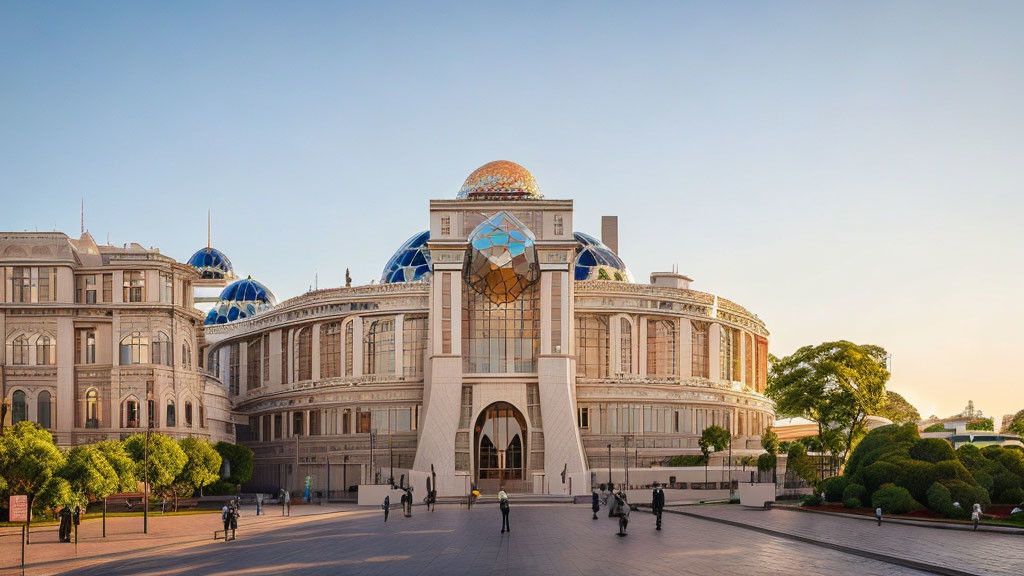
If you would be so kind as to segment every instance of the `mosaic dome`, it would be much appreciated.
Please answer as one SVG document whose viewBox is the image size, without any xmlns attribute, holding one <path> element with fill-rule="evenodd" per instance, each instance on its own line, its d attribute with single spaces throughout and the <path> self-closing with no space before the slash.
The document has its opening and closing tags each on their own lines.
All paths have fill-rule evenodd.
<svg viewBox="0 0 1024 576">
<path fill-rule="evenodd" d="M 385 283 L 395 283 L 425 281 L 429 278 L 431 271 L 431 261 L 429 249 L 427 243 L 430 238 L 430 232 L 427 230 L 414 235 L 405 242 L 386 263 L 380 282 Z"/>
<path fill-rule="evenodd" d="M 484 165 L 477 169 L 468 176 L 458 194 L 457 199 L 487 199 L 496 200 L 539 199 L 543 197 L 536 180 L 530 172 L 520 165 L 509 161 L 499 160 Z"/>
<path fill-rule="evenodd" d="M 204 322 L 205 325 L 223 324 L 250 317 L 273 307 L 277 303 L 274 295 L 262 284 L 249 277 L 243 280 L 239 280 L 227 286 L 221 293 L 217 304 L 208 313 Z"/>
<path fill-rule="evenodd" d="M 216 279 L 233 278 L 234 274 L 232 265 L 229 259 L 221 252 L 214 248 L 206 247 L 199 250 L 192 255 L 187 263 L 199 271 L 201 278 L 206 279 Z"/>
<path fill-rule="evenodd" d="M 534 235 L 524 224 L 507 212 L 499 212 L 475 228 L 470 236 L 470 245 L 467 249 L 464 273 L 467 283 L 476 291 L 482 294 L 496 304 L 505 304 L 515 301 L 525 290 L 539 279 L 539 272 Z"/>
<path fill-rule="evenodd" d="M 634 282 L 632 275 L 624 263 L 610 248 L 594 237 L 580 232 L 574 232 L 574 237 L 577 243 L 575 250 L 575 280 L 579 281 L 590 280 L 605 280 Z"/>
</svg>

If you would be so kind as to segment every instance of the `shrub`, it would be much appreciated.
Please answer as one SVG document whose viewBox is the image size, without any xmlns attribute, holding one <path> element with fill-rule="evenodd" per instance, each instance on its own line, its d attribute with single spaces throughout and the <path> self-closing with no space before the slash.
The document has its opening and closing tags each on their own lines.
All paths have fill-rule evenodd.
<svg viewBox="0 0 1024 576">
<path fill-rule="evenodd" d="M 935 464 L 935 468 L 937 475 L 937 480 L 959 480 L 971 484 L 976 484 L 975 479 L 966 467 L 954 458 L 953 460 L 945 460 Z"/>
<path fill-rule="evenodd" d="M 204 495 L 210 496 L 235 495 L 235 485 L 225 480 L 219 480 L 203 488 Z"/>
<path fill-rule="evenodd" d="M 953 500 L 950 490 L 939 482 L 934 482 L 927 492 L 927 501 L 929 509 L 946 517 L 953 518 L 965 519 L 969 516 L 969 512 L 961 508 L 957 508 L 953 506 Z"/>
<path fill-rule="evenodd" d="M 882 485 L 892 483 L 896 481 L 900 472 L 900 467 L 892 463 L 880 461 L 867 466 L 863 471 L 864 484 L 870 492 L 874 492 L 879 489 Z"/>
<path fill-rule="evenodd" d="M 996 502 L 1003 504 L 1019 504 L 1024 503 L 1024 489 L 1018 488 L 1014 488 L 1002 492 Z"/>
<path fill-rule="evenodd" d="M 1024 452 L 1018 450 L 1002 448 L 993 459 L 1003 466 L 1006 470 L 1024 479 Z"/>
<path fill-rule="evenodd" d="M 891 462 L 909 458 L 909 450 L 920 437 L 916 425 L 908 423 L 903 425 L 889 425 L 876 428 L 864 436 L 850 455 L 846 467 L 846 475 L 857 478 L 863 469 L 880 460 Z"/>
<path fill-rule="evenodd" d="M 851 483 L 846 486 L 842 496 L 842 501 L 845 507 L 850 508 L 857 508 L 862 507 L 867 500 L 868 494 L 866 488 L 862 485 L 854 483 Z"/>
<path fill-rule="evenodd" d="M 897 485 L 907 489 L 915 499 L 923 503 L 927 497 L 927 491 L 932 484 L 940 478 L 936 469 L 936 465 L 929 462 L 918 460 L 910 460 L 905 462 L 895 483 Z"/>
<path fill-rule="evenodd" d="M 972 475 L 979 486 L 980 486 L 992 493 L 994 486 L 994 482 L 992 477 L 989 473 L 982 471 L 972 472 Z"/>
<path fill-rule="evenodd" d="M 766 471 L 774 469 L 776 466 L 776 455 L 767 453 L 759 455 L 757 462 L 757 467 L 759 471 Z"/>
<path fill-rule="evenodd" d="M 681 467 L 692 466 L 704 466 L 708 460 L 702 455 L 682 455 L 673 457 L 668 461 L 669 466 Z"/>
<path fill-rule="evenodd" d="M 929 433 L 934 432 L 941 432 L 945 431 L 945 427 L 944 423 L 936 423 L 924 428 L 923 432 Z"/>
<path fill-rule="evenodd" d="M 843 501 L 844 495 L 844 491 L 849 484 L 849 480 L 841 475 L 826 479 L 822 483 L 822 490 L 825 500 L 829 502 L 839 502 Z"/>
<path fill-rule="evenodd" d="M 965 482 L 957 480 L 945 480 L 940 482 L 950 491 L 953 502 L 958 502 L 963 510 L 970 510 L 973 506 L 973 504 L 978 503 L 982 505 L 983 509 L 991 506 L 991 500 L 987 491 L 979 486 L 973 486 Z"/>
<path fill-rule="evenodd" d="M 947 440 L 938 438 L 923 438 L 916 441 L 910 449 L 910 456 L 915 459 L 933 463 L 942 461 L 955 459 L 956 455 L 952 446 Z"/>
<path fill-rule="evenodd" d="M 991 492 L 994 496 L 1000 497 L 998 501 L 1002 502 L 1001 496 L 1004 492 L 1022 488 L 1022 482 L 1020 478 L 1013 474 L 1008 472 L 1003 472 L 992 477 L 993 485 Z"/>
<path fill-rule="evenodd" d="M 254 467 L 252 450 L 245 446 L 220 441 L 214 445 L 215 450 L 221 455 L 222 459 L 228 460 L 230 467 L 230 476 L 226 479 L 233 484 L 244 484 L 250 481 L 252 476 Z"/>
<path fill-rule="evenodd" d="M 922 508 L 922 507 L 911 495 L 906 489 L 901 487 L 889 484 L 883 487 L 873 493 L 871 499 L 872 507 L 877 508 L 881 507 L 884 513 L 895 514 L 902 514 Z"/>
<path fill-rule="evenodd" d="M 821 504 L 821 499 L 816 493 L 814 494 L 806 495 L 802 500 L 802 505 L 807 506 L 817 506 Z"/>
</svg>

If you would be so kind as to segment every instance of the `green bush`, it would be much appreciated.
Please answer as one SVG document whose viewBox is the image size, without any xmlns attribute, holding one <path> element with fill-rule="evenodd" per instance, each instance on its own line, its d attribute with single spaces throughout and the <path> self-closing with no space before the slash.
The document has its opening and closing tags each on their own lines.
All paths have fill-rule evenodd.
<svg viewBox="0 0 1024 576">
<path fill-rule="evenodd" d="M 928 508 L 937 513 L 950 518 L 966 519 L 970 515 L 967 511 L 961 508 L 957 508 L 953 506 L 953 499 L 950 490 L 939 482 L 934 482 L 927 492 L 927 498 Z"/>
<path fill-rule="evenodd" d="M 1012 504 L 1016 505 L 1024 503 L 1024 489 L 1019 488 L 1015 488 L 1004 491 L 996 502 L 1003 504 Z"/>
<path fill-rule="evenodd" d="M 923 432 L 929 433 L 934 432 L 941 432 L 945 431 L 945 423 L 936 423 L 924 428 Z"/>
<path fill-rule="evenodd" d="M 979 486 L 973 486 L 965 482 L 958 480 L 945 480 L 940 482 L 950 491 L 953 502 L 958 502 L 963 510 L 970 510 L 973 506 L 973 504 L 978 503 L 982 505 L 983 509 L 991 506 L 991 500 L 987 491 Z"/>
<path fill-rule="evenodd" d="M 987 472 L 981 471 L 972 472 L 972 475 L 979 486 L 980 486 L 987 490 L 991 494 L 994 487 L 994 482 L 992 476 Z"/>
<path fill-rule="evenodd" d="M 669 459 L 668 465 L 676 467 L 699 466 L 704 466 L 708 460 L 701 454 L 699 455 L 685 455 L 675 456 Z"/>
<path fill-rule="evenodd" d="M 817 506 L 821 504 L 821 498 L 816 494 L 812 494 L 804 496 L 802 500 L 802 505 L 807 506 Z"/>
<path fill-rule="evenodd" d="M 240 445 L 223 442 L 217 442 L 214 446 L 215 450 L 220 454 L 222 458 L 228 461 L 230 465 L 230 476 L 226 479 L 232 484 L 244 484 L 250 481 L 252 476 L 254 467 L 252 450 L 247 447 Z"/>
<path fill-rule="evenodd" d="M 932 484 L 940 477 L 936 469 L 937 465 L 926 461 L 916 460 L 908 460 L 903 465 L 895 482 L 895 484 L 907 489 L 915 499 L 923 503 L 927 497 L 927 491 Z"/>
<path fill-rule="evenodd" d="M 842 502 L 844 495 L 844 491 L 850 482 L 846 477 L 840 476 L 836 476 L 822 481 L 821 491 L 823 492 L 825 500 L 829 502 Z"/>
<path fill-rule="evenodd" d="M 225 480 L 219 480 L 203 488 L 203 494 L 207 496 L 216 496 L 231 495 L 235 494 L 235 484 Z"/>
<path fill-rule="evenodd" d="M 883 461 L 878 461 L 864 468 L 863 473 L 864 484 L 869 491 L 873 493 L 885 484 L 893 483 L 898 479 L 901 468 L 895 464 Z"/>
<path fill-rule="evenodd" d="M 880 460 L 891 462 L 908 459 L 910 449 L 920 437 L 916 425 L 912 423 L 901 425 L 889 425 L 876 428 L 872 430 L 860 440 L 848 459 L 846 466 L 846 475 L 856 479 L 860 477 L 860 472 L 865 468 Z"/>
<path fill-rule="evenodd" d="M 935 464 L 935 468 L 937 476 L 936 480 L 959 480 L 971 484 L 976 484 L 975 479 L 968 469 L 961 463 L 955 459 L 941 461 Z"/>
<path fill-rule="evenodd" d="M 890 514 L 903 514 L 915 510 L 923 508 L 911 495 L 909 491 L 904 488 L 890 484 L 882 487 L 872 494 L 871 501 L 873 508 L 882 508 L 883 512 Z"/>
<path fill-rule="evenodd" d="M 842 501 L 845 507 L 850 508 L 857 508 L 862 507 L 867 500 L 868 494 L 866 488 L 862 485 L 854 483 L 851 483 L 846 486 L 842 496 Z M 856 502 L 852 505 L 850 503 L 852 502 Z"/>
<path fill-rule="evenodd" d="M 1002 448 L 993 459 L 1003 466 L 1006 470 L 1024 479 L 1024 452 L 1018 450 L 1007 448 Z"/>
<path fill-rule="evenodd" d="M 938 438 L 923 438 L 916 441 L 910 449 L 910 456 L 915 459 L 933 463 L 942 461 L 955 459 L 956 455 L 952 446 L 947 440 Z"/>
<path fill-rule="evenodd" d="M 995 475 L 992 477 L 993 485 L 991 493 L 996 496 L 1000 496 L 1005 492 L 1010 490 L 1019 489 L 1022 487 L 1022 480 L 1017 476 L 1008 472 L 1004 472 Z M 998 501 L 1002 502 L 1002 497 Z"/>
<path fill-rule="evenodd" d="M 757 463 L 757 467 L 759 471 L 766 471 L 774 469 L 776 467 L 777 459 L 776 455 L 767 453 L 759 455 Z"/>
</svg>

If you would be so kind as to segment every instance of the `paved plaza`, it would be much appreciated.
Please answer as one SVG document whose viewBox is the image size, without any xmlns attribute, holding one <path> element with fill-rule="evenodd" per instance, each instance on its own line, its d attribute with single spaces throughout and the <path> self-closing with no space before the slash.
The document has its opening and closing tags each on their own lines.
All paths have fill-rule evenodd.
<svg viewBox="0 0 1024 576">
<path fill-rule="evenodd" d="M 139 534 L 140 518 L 110 519 L 107 540 L 99 539 L 100 522 L 83 523 L 77 559 L 72 545 L 56 543 L 56 528 L 34 532 L 28 574 L 106 575 L 111 574 L 267 574 L 438 575 L 481 574 L 597 575 L 660 574 L 833 574 L 839 571 L 860 575 L 921 574 L 925 572 L 887 562 L 745 528 L 667 512 L 662 532 L 655 531 L 653 515 L 635 512 L 627 538 L 617 537 L 615 522 L 605 516 L 593 521 L 587 505 L 522 504 L 512 507 L 511 533 L 500 534 L 500 515 L 496 505 L 477 506 L 471 511 L 453 506 L 438 507 L 433 514 L 418 506 L 410 519 L 396 509 L 384 525 L 381 511 L 352 507 L 296 507 L 292 518 L 282 518 L 274 507 L 268 515 L 257 518 L 246 508 L 237 542 L 214 542 L 211 537 L 221 522 L 218 514 L 152 518 L 149 537 Z M 928 564 L 953 566 L 965 572 L 981 574 L 1016 574 L 1024 563 L 1022 535 L 965 532 L 896 525 L 875 526 L 872 522 L 782 510 L 763 512 L 732 506 L 686 507 L 685 511 L 777 530 L 837 539 L 856 547 L 924 559 Z M 0 574 L 16 574 L 17 550 L 15 538 L 0 538 Z"/>
</svg>

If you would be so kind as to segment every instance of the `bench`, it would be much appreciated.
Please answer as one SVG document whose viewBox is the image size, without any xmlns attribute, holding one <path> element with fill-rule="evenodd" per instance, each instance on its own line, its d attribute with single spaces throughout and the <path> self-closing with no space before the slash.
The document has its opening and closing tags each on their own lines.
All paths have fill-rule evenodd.
<svg viewBox="0 0 1024 576">
<path fill-rule="evenodd" d="M 225 542 L 237 539 L 236 538 L 236 530 L 215 530 L 214 535 L 214 540 L 219 540 L 223 539 Z M 230 532 L 230 538 L 227 536 Z"/>
</svg>

